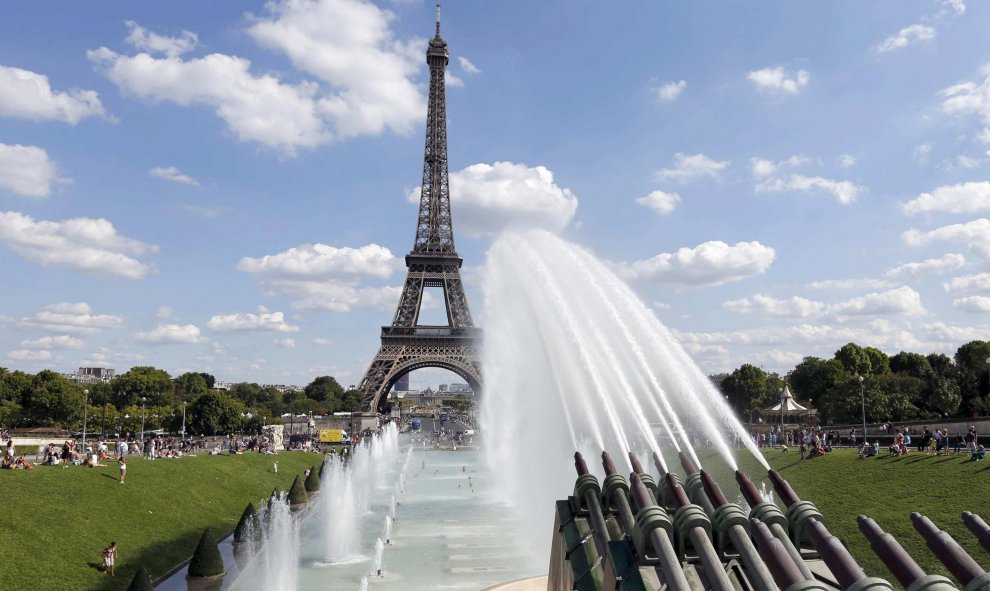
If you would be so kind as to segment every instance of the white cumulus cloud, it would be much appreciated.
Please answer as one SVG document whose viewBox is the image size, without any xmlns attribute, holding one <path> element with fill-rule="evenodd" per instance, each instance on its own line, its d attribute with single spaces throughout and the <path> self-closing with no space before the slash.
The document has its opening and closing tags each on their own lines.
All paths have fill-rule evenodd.
<svg viewBox="0 0 990 591">
<path fill-rule="evenodd" d="M 934 28 L 923 24 L 917 23 L 903 28 L 896 34 L 886 38 L 874 48 L 879 54 L 901 49 L 913 44 L 928 42 L 936 37 L 936 32 Z"/>
<path fill-rule="evenodd" d="M 990 211 L 990 181 L 977 181 L 937 187 L 934 191 L 920 194 L 917 198 L 901 204 L 901 211 L 907 215 L 936 212 L 959 213 L 971 213 L 985 211 Z"/>
<path fill-rule="evenodd" d="M 27 349 L 79 349 L 85 346 L 85 342 L 80 339 L 66 335 L 61 335 L 57 336 L 47 336 L 32 340 L 26 340 L 21 342 L 21 347 Z"/>
<path fill-rule="evenodd" d="M 331 277 L 349 279 L 364 277 L 388 278 L 397 267 L 397 260 L 388 248 L 375 244 L 370 244 L 356 248 L 348 247 L 335 247 L 318 243 L 316 244 L 304 244 L 273 255 L 268 255 L 258 258 L 244 257 L 237 264 L 238 270 L 257 274 L 269 278 L 301 279 L 308 278 L 326 278 Z"/>
<path fill-rule="evenodd" d="M 51 351 L 47 350 L 37 350 L 20 349 L 11 351 L 7 355 L 8 359 L 16 361 L 48 361 L 53 359 L 53 355 Z"/>
<path fill-rule="evenodd" d="M 274 342 L 278 347 L 286 349 L 296 348 L 296 341 L 291 338 L 284 338 L 282 339 L 276 339 Z"/>
<path fill-rule="evenodd" d="M 966 275 L 952 278 L 947 282 L 942 285 L 947 292 L 981 292 L 983 291 L 990 292 L 990 273 L 977 273 L 979 274 Z"/>
<path fill-rule="evenodd" d="M 910 229 L 902 233 L 902 238 L 907 244 L 915 246 L 924 245 L 937 241 L 941 241 L 965 245 L 975 254 L 981 257 L 990 259 L 990 220 L 982 218 L 963 224 L 954 224 L 941 227 L 927 232 L 916 229 Z"/>
<path fill-rule="evenodd" d="M 650 208 L 661 215 L 670 214 L 681 200 L 680 196 L 676 193 L 670 193 L 656 190 L 643 197 L 638 198 L 634 201 L 640 205 Z"/>
<path fill-rule="evenodd" d="M 182 173 L 173 165 L 168 167 L 154 167 L 149 170 L 149 175 L 153 177 L 181 184 L 185 184 L 193 186 L 199 186 L 199 182 L 195 179 Z"/>
<path fill-rule="evenodd" d="M 701 153 L 690 155 L 682 153 L 675 153 L 675 167 L 662 169 L 657 173 L 657 177 L 662 180 L 673 180 L 685 182 L 702 178 L 717 178 L 729 165 L 730 161 L 717 161 Z"/>
<path fill-rule="evenodd" d="M 740 280 L 765 273 L 770 267 L 775 257 L 775 250 L 756 241 L 739 243 L 731 245 L 721 241 L 709 241 L 692 248 L 683 247 L 672 253 L 661 253 L 649 259 L 620 264 L 619 272 L 628 279 L 645 280 L 683 286 L 712 286 Z"/>
<path fill-rule="evenodd" d="M 69 181 L 58 177 L 56 165 L 49 157 L 47 151 L 42 148 L 34 146 L 10 145 L 0 143 L 0 189 L 10 191 L 21 196 L 32 198 L 44 198 L 50 196 L 53 183 Z"/>
<path fill-rule="evenodd" d="M 810 82 L 810 75 L 806 70 L 800 69 L 792 75 L 782 65 L 749 72 L 746 77 L 758 90 L 788 95 L 796 95 Z"/>
<path fill-rule="evenodd" d="M 833 196 L 840 204 L 848 204 L 854 202 L 861 192 L 865 191 L 865 187 L 846 180 L 835 180 L 817 176 L 809 176 L 798 174 L 792 174 L 786 177 L 767 178 L 758 182 L 755 187 L 756 192 L 785 192 L 792 191 L 810 193 L 820 192 Z"/>
<path fill-rule="evenodd" d="M 319 114 L 326 118 L 335 134 L 344 137 L 380 133 L 386 129 L 408 134 L 422 118 L 426 101 L 415 79 L 424 66 L 425 39 L 398 40 L 390 26 L 396 15 L 363 0 L 274 0 L 266 4 L 267 17 L 258 17 L 247 33 L 260 45 L 284 53 L 295 67 L 320 79 L 333 89 L 318 99 Z"/>
<path fill-rule="evenodd" d="M 299 327 L 286 323 L 283 312 L 271 312 L 262 310 L 257 313 L 239 313 L 215 315 L 211 317 L 207 324 L 208 328 L 220 332 L 299 332 Z"/>
<path fill-rule="evenodd" d="M 544 166 L 529 166 L 525 164 L 508 162 L 474 164 L 450 174 L 449 183 L 456 232 L 471 236 L 479 236 L 495 234 L 505 229 L 539 228 L 559 232 L 571 221 L 578 207 L 578 199 L 568 188 L 559 186 L 555 181 L 553 172 Z M 420 186 L 407 191 L 408 202 L 420 203 Z"/>
<path fill-rule="evenodd" d="M 990 297 L 986 296 L 968 296 L 957 299 L 955 299 L 952 304 L 954 308 L 970 312 L 976 312 L 983 313 L 990 312 Z"/>
<path fill-rule="evenodd" d="M 146 29 L 133 21 L 124 21 L 130 32 L 125 40 L 138 50 L 153 54 L 162 54 L 168 57 L 177 57 L 192 50 L 198 45 L 198 37 L 195 33 L 185 30 L 181 31 L 180 35 L 175 37 L 160 35 Z"/>
<path fill-rule="evenodd" d="M 32 316 L 23 318 L 19 324 L 24 328 L 35 328 L 50 332 L 59 333 L 63 332 L 92 334 L 105 329 L 117 328 L 123 324 L 123 317 L 105 314 L 94 314 L 91 306 L 84 302 L 61 302 L 48 305 Z"/>
<path fill-rule="evenodd" d="M 890 278 L 913 277 L 930 274 L 942 274 L 962 268 L 966 263 L 965 258 L 961 254 L 950 253 L 936 259 L 928 259 L 924 261 L 903 264 L 886 271 L 885 276 Z"/>
<path fill-rule="evenodd" d="M 943 99 L 942 108 L 945 113 L 958 116 L 971 115 L 976 115 L 984 126 L 979 136 L 985 143 L 990 143 L 990 64 L 986 64 L 980 70 L 985 79 L 976 82 L 970 81 L 948 87 L 941 92 Z"/>
<path fill-rule="evenodd" d="M 177 324 L 165 324 L 160 325 L 150 332 L 139 332 L 135 334 L 135 339 L 140 342 L 150 344 L 196 344 L 208 342 L 208 339 L 200 335 L 200 329 L 192 324 L 181 325 Z"/>
<path fill-rule="evenodd" d="M 149 264 L 143 263 L 132 257 L 158 251 L 157 247 L 118 234 L 112 223 L 104 219 L 74 218 L 61 221 L 35 220 L 25 214 L 9 212 L 0 212 L 0 240 L 20 256 L 43 265 L 61 267 L 96 274 L 116 276 L 134 279 L 142 277 L 154 268 Z"/>
<path fill-rule="evenodd" d="M 730 311 L 743 314 L 758 314 L 771 316 L 792 317 L 804 318 L 819 315 L 827 309 L 825 303 L 796 296 L 784 299 L 776 298 L 767 295 L 757 294 L 749 298 L 727 301 L 722 304 L 724 308 Z"/>
<path fill-rule="evenodd" d="M 678 81 L 673 81 L 653 89 L 659 100 L 666 102 L 672 101 L 678 98 L 682 92 L 686 89 L 687 83 L 683 79 Z"/>
<path fill-rule="evenodd" d="M 849 316 L 869 316 L 892 315 L 912 316 L 919 315 L 925 312 L 921 302 L 920 294 L 908 286 L 902 286 L 888 291 L 871 293 L 860 297 L 853 298 L 830 307 L 830 311 L 841 318 Z"/>
<path fill-rule="evenodd" d="M 96 91 L 75 89 L 62 92 L 54 91 L 47 76 L 28 70 L 0 65 L 0 116 L 15 117 L 39 121 L 46 120 L 62 121 L 74 125 L 86 117 L 107 115 Z"/>
<path fill-rule="evenodd" d="M 482 71 L 478 68 L 467 58 L 462 56 L 458 56 L 458 61 L 462 70 L 466 73 L 472 75 L 480 74 Z"/>
</svg>

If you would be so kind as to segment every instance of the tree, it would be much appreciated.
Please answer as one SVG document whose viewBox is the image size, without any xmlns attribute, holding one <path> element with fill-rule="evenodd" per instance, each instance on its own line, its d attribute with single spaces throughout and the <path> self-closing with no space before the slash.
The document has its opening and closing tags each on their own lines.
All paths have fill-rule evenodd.
<svg viewBox="0 0 990 591">
<path fill-rule="evenodd" d="M 189 400 L 211 389 L 203 373 L 187 372 L 174 379 L 174 388 L 176 396 L 182 401 Z"/>
<path fill-rule="evenodd" d="M 189 564 L 187 575 L 191 579 L 202 578 L 219 577 L 225 573 L 223 560 L 213 533 L 207 527 L 202 535 Z"/>
<path fill-rule="evenodd" d="M 351 388 L 344 392 L 339 406 L 332 411 L 335 412 L 356 412 L 361 410 L 363 405 L 364 395 L 363 391 L 355 388 Z"/>
<path fill-rule="evenodd" d="M 933 374 L 930 383 L 929 395 L 927 399 L 928 409 L 934 411 L 936 415 L 942 413 L 953 416 L 959 411 L 962 399 L 959 383 L 955 380 L 939 376 Z"/>
<path fill-rule="evenodd" d="M 889 359 L 889 366 L 892 372 L 896 374 L 903 374 L 918 378 L 926 378 L 933 370 L 928 358 L 920 354 L 901 351 Z"/>
<path fill-rule="evenodd" d="M 214 389 L 215 387 L 216 381 L 215 377 L 211 374 L 203 372 L 199 372 L 199 375 L 203 377 L 206 382 L 208 389 Z"/>
<path fill-rule="evenodd" d="M 2 400 L 0 403 L 0 427 L 7 428 L 12 427 L 21 421 L 23 414 L 23 410 L 21 406 L 18 402 L 11 400 Z"/>
<path fill-rule="evenodd" d="M 870 356 L 865 350 L 854 343 L 848 343 L 835 352 L 834 358 L 840 362 L 847 373 L 855 375 L 866 375 L 871 373 L 871 361 Z"/>
<path fill-rule="evenodd" d="M 752 413 L 761 411 L 769 400 L 777 396 L 773 385 L 773 381 L 765 371 L 750 364 L 744 364 L 730 374 L 722 383 L 722 391 L 729 397 L 729 403 L 741 413 Z"/>
<path fill-rule="evenodd" d="M 168 373 L 163 370 L 147 366 L 136 366 L 112 381 L 115 402 L 119 409 L 127 405 L 139 403 L 142 397 L 146 398 L 146 405 L 165 405 L 173 403 L 175 387 Z"/>
<path fill-rule="evenodd" d="M 988 405 L 987 395 L 990 384 L 988 378 L 987 359 L 990 359 L 990 342 L 984 341 L 972 341 L 959 347 L 954 357 L 956 367 L 958 371 L 958 380 L 962 402 L 962 412 L 967 413 L 985 412 Z"/>
<path fill-rule="evenodd" d="M 319 402 L 323 402 L 329 408 L 336 408 L 337 405 L 344 392 L 342 387 L 332 376 L 320 376 L 315 379 L 305 387 L 304 392 L 306 397 Z"/>
<path fill-rule="evenodd" d="M 18 370 L 10 372 L 5 368 L 0 368 L 0 401 L 13 401 L 19 404 L 23 404 L 30 388 L 33 376 Z"/>
<path fill-rule="evenodd" d="M 32 381 L 29 393 L 24 408 L 31 421 L 36 425 L 71 427 L 82 417 L 83 408 L 83 399 L 82 388 L 63 377 L 59 374 L 49 370 L 44 370 L 35 375 Z"/>
<path fill-rule="evenodd" d="M 867 357 L 869 361 L 869 373 L 875 375 L 880 375 L 889 374 L 891 371 L 889 364 L 889 359 L 887 355 L 875 347 L 864 347 L 863 352 Z"/>
<path fill-rule="evenodd" d="M 846 379 L 847 375 L 841 363 L 837 359 L 826 360 L 810 356 L 805 358 L 788 375 L 788 381 L 792 390 L 797 398 L 809 400 L 821 413 L 822 420 L 827 423 L 831 420 L 824 402 L 833 388 L 842 381 Z"/>
<path fill-rule="evenodd" d="M 192 401 L 187 408 L 187 421 L 192 431 L 206 435 L 226 434 L 235 432 L 240 428 L 242 421 L 243 404 L 221 391 L 211 390 L 201 395 Z"/>
</svg>

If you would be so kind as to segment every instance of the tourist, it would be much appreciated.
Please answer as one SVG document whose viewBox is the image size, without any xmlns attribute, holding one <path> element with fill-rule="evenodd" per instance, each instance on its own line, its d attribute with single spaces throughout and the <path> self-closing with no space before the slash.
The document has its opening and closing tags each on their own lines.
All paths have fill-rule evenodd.
<svg viewBox="0 0 990 591">
<path fill-rule="evenodd" d="M 112 541 L 110 545 L 104 548 L 102 555 L 103 557 L 104 573 L 115 577 L 115 560 L 117 552 L 117 546 L 115 541 Z"/>
<path fill-rule="evenodd" d="M 800 443 L 800 454 L 801 458 L 800 458 L 802 461 L 806 459 L 807 446 L 805 440 L 802 436 Z"/>
<path fill-rule="evenodd" d="M 979 460 L 983 460 L 985 456 L 985 450 L 983 445 L 978 445 L 976 449 L 972 452 L 971 460 L 975 461 Z"/>
<path fill-rule="evenodd" d="M 11 461 L 13 461 L 15 456 L 15 449 L 13 439 L 9 439 L 7 445 L 6 452 L 6 456 L 10 458 Z"/>
<path fill-rule="evenodd" d="M 965 437 L 965 442 L 967 451 L 972 453 L 976 451 L 976 443 L 975 428 L 974 426 L 970 426 Z"/>
<path fill-rule="evenodd" d="M 276 461 L 274 462 L 273 463 L 273 473 L 277 474 L 278 472 L 278 462 Z"/>
<path fill-rule="evenodd" d="M 124 485 L 126 476 L 127 464 L 126 456 L 122 456 L 118 459 L 119 471 L 120 469 L 119 483 Z"/>
</svg>

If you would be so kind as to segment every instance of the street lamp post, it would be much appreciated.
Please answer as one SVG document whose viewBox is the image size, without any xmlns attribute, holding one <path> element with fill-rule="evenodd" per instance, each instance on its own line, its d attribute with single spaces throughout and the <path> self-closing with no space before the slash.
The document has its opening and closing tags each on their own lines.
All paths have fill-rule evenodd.
<svg viewBox="0 0 990 591">
<path fill-rule="evenodd" d="M 83 427 L 82 444 L 83 452 L 85 452 L 86 443 L 87 425 L 87 421 L 88 415 L 87 411 L 88 401 L 88 389 L 84 389 L 84 420 Z"/>
<path fill-rule="evenodd" d="M 780 420 L 780 425 L 781 433 L 783 432 L 784 418 L 784 407 L 786 398 L 785 397 L 785 391 L 783 388 L 780 392 L 781 413 Z"/>
<path fill-rule="evenodd" d="M 185 441 L 185 437 L 186 431 L 185 427 L 186 415 L 186 410 L 187 402 L 183 402 L 182 426 L 181 431 L 182 440 Z"/>
<path fill-rule="evenodd" d="M 866 427 L 865 404 L 865 390 L 864 377 L 859 375 L 859 379 L 861 387 L 861 404 L 862 412 L 863 432 L 864 444 L 866 441 Z"/>
</svg>

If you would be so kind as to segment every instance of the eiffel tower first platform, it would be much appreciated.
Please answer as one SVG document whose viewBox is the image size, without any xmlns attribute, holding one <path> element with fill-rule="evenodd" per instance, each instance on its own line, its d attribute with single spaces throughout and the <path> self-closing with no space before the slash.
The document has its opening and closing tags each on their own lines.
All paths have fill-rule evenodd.
<svg viewBox="0 0 990 591">
<path fill-rule="evenodd" d="M 401 376 L 417 369 L 435 367 L 449 370 L 466 380 L 476 393 L 481 391 L 480 350 L 482 331 L 474 326 L 460 274 L 462 260 L 455 248 L 448 179 L 445 91 L 445 69 L 449 60 L 446 42 L 440 36 L 439 4 L 437 4 L 436 36 L 429 41 L 426 58 L 430 71 L 430 85 L 427 114 L 423 178 L 415 239 L 412 250 L 406 255 L 407 275 L 398 306 L 390 326 L 382 327 L 380 348 L 358 386 L 365 394 L 363 404 L 365 411 L 376 412 L 382 409 L 392 386 Z M 426 287 L 443 288 L 447 326 L 426 326 L 418 323 L 424 292 Z"/>
</svg>

